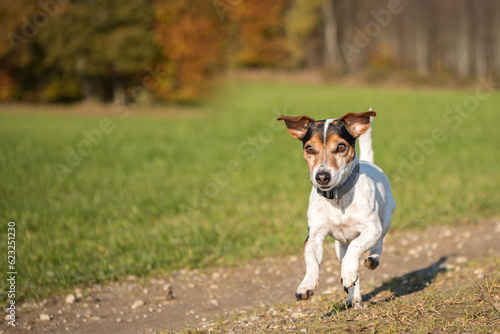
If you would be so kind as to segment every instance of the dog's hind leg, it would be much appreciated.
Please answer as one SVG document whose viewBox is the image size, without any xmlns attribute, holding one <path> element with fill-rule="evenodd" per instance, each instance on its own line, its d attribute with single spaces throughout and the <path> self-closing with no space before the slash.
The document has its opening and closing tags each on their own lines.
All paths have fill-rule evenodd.
<svg viewBox="0 0 500 334">
<path fill-rule="evenodd" d="M 364 261 L 363 265 L 368 268 L 368 269 L 373 270 L 377 268 L 380 262 L 380 260 L 379 260 L 382 250 L 382 244 L 383 240 L 381 237 L 380 239 L 375 246 L 371 249 L 370 254 Z"/>
<path fill-rule="evenodd" d="M 379 239 L 375 245 L 371 250 L 369 256 L 364 261 L 363 265 L 369 269 L 372 270 L 376 269 L 380 263 L 380 258 L 383 248 L 383 240 L 385 236 L 388 231 L 391 224 L 391 218 L 394 208 L 390 207 L 391 208 L 387 208 L 382 219 L 382 234 Z"/>
<path fill-rule="evenodd" d="M 363 262 L 364 266 L 371 270 L 373 270 L 377 268 L 380 262 L 380 257 L 382 252 L 382 248 L 383 239 L 388 231 L 391 225 L 392 214 L 393 214 L 396 208 L 396 203 L 393 197 L 392 193 L 390 189 L 390 185 L 387 186 L 386 193 L 387 194 L 386 205 L 382 217 L 380 217 L 382 225 L 382 234 L 377 242 L 373 248 L 371 249 L 369 257 Z"/>
<path fill-rule="evenodd" d="M 346 300 L 347 305 L 351 306 L 355 309 L 361 309 L 362 307 L 362 299 L 360 289 L 360 283 L 359 274 L 354 286 L 349 289 L 349 292 L 348 296 L 347 301 Z"/>
</svg>

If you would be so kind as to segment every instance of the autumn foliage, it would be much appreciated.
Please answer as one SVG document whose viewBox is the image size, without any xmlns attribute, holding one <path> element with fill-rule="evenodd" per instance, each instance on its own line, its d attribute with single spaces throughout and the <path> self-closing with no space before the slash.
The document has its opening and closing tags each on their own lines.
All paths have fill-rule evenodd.
<svg viewBox="0 0 500 334">
<path fill-rule="evenodd" d="M 202 97 L 217 76 L 228 68 L 246 68 L 327 69 L 334 75 L 347 75 L 364 71 L 367 77 L 380 78 L 399 71 L 420 77 L 458 78 L 489 77 L 497 82 L 500 75 L 500 21 L 495 19 L 500 15 L 499 1 L 483 0 L 479 6 L 471 0 L 392 0 L 385 2 L 366 0 L 98 0 L 89 1 L 68 0 L 0 1 L 0 27 L 6 38 L 0 39 L 0 101 L 65 102 L 88 100 L 127 103 L 137 101 L 137 91 L 145 92 L 147 97 L 175 101 L 191 101 Z"/>
<path fill-rule="evenodd" d="M 216 73 L 229 63 L 245 67 L 280 67 L 287 63 L 287 43 L 284 22 L 284 16 L 286 1 L 282 0 L 270 1 L 227 1 L 217 0 L 213 2 L 202 0 L 178 1 L 157 1 L 156 6 L 156 18 L 155 35 L 163 56 L 161 64 L 170 77 L 159 85 L 158 94 L 164 98 L 180 100 L 191 100 L 203 93 Z"/>
<path fill-rule="evenodd" d="M 187 1 L 169 1 L 157 2 L 155 36 L 163 57 L 160 61 L 161 66 L 168 76 L 164 81 L 159 83 L 157 92 L 162 98 L 180 100 L 191 100 L 197 98 L 206 89 L 209 82 L 224 63 L 225 30 L 216 13 L 209 2 L 201 0 Z"/>
<path fill-rule="evenodd" d="M 265 1 L 267 0 L 256 0 L 254 1 L 243 1 L 239 6 L 235 6 L 230 16 L 235 25 L 237 50 L 234 56 L 237 64 L 242 66 L 259 67 L 285 67 L 288 62 L 289 47 L 286 35 L 285 24 L 285 13 L 287 1 L 283 0 Z"/>
</svg>

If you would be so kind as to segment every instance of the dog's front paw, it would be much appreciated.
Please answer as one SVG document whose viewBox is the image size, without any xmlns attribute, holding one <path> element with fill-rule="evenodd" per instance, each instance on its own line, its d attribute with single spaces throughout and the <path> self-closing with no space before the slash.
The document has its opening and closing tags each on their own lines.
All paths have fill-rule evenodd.
<svg viewBox="0 0 500 334">
<path fill-rule="evenodd" d="M 342 268 L 341 275 L 341 283 L 344 287 L 344 292 L 348 293 L 349 288 L 353 287 L 358 278 L 358 268 L 349 268 L 346 266 Z"/>
<path fill-rule="evenodd" d="M 377 268 L 379 264 L 379 260 L 378 259 L 371 257 L 367 257 L 369 258 L 365 259 L 363 265 L 368 268 L 368 269 L 373 270 Z"/>
<path fill-rule="evenodd" d="M 318 280 L 307 280 L 305 278 L 299 286 L 295 294 L 295 296 L 298 301 L 307 299 L 313 295 L 318 284 Z"/>
<path fill-rule="evenodd" d="M 309 289 L 304 292 L 299 292 L 298 290 L 295 294 L 295 298 L 296 296 L 297 301 L 304 300 L 308 299 L 310 296 L 314 295 L 315 292 L 314 289 Z"/>
</svg>

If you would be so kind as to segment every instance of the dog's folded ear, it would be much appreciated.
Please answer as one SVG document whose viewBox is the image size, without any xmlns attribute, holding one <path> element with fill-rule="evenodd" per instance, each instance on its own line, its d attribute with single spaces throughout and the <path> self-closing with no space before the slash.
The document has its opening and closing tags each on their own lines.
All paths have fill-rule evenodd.
<svg viewBox="0 0 500 334">
<path fill-rule="evenodd" d="M 290 135 L 300 140 L 305 137 L 309 127 L 315 120 L 307 116 L 284 116 L 282 115 L 277 118 L 277 120 L 284 120 Z"/>
<path fill-rule="evenodd" d="M 370 125 L 370 117 L 376 117 L 376 111 L 370 111 L 358 113 L 350 113 L 346 114 L 340 118 L 340 121 L 344 122 L 349 133 L 355 138 L 359 137 L 369 129 Z"/>
</svg>

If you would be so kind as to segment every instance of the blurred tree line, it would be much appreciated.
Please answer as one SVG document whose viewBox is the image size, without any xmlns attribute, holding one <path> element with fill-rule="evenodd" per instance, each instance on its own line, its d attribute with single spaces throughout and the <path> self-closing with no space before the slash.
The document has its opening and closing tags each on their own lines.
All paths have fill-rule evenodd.
<svg viewBox="0 0 500 334">
<path fill-rule="evenodd" d="M 137 99 L 139 91 L 153 98 L 182 101 L 196 99 L 205 91 L 215 76 L 228 68 L 278 68 L 290 70 L 309 68 L 323 70 L 332 75 L 365 72 L 381 77 L 401 70 L 421 76 L 439 75 L 448 78 L 500 77 L 500 2 L 495 0 L 389 0 L 385 1 L 363 0 L 272 0 L 38 0 L 0 1 L 0 28 L 5 34 L 0 43 L 0 101 L 16 100 L 38 102 L 93 100 L 123 102 Z"/>
</svg>

